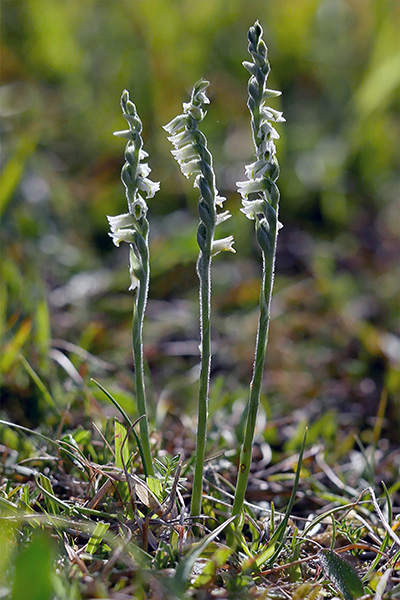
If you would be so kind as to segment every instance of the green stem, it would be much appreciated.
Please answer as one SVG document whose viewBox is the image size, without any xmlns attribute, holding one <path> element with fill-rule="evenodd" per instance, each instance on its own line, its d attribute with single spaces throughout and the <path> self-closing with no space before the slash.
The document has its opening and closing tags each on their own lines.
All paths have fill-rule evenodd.
<svg viewBox="0 0 400 600">
<path fill-rule="evenodd" d="M 276 242 L 276 237 L 270 257 L 265 257 L 264 253 L 263 277 L 260 296 L 260 311 L 256 345 L 255 358 L 252 380 L 250 386 L 250 397 L 244 438 L 240 456 L 238 475 L 234 500 L 232 511 L 232 516 L 237 515 L 241 512 L 243 505 L 249 476 L 252 457 L 252 448 L 259 404 L 268 336 L 270 316 L 270 309 L 272 294 L 274 275 L 274 269 Z"/>
<path fill-rule="evenodd" d="M 205 449 L 207 429 L 209 386 L 211 363 L 211 333 L 210 329 L 211 309 L 211 240 L 206 248 L 202 251 L 199 257 L 197 270 L 200 282 L 200 317 L 201 339 L 201 362 L 199 384 L 198 415 L 195 468 L 193 486 L 191 505 L 191 516 L 197 516 L 201 514 Z"/>
<path fill-rule="evenodd" d="M 140 421 L 139 427 L 144 459 L 143 467 L 146 476 L 154 476 L 154 470 L 151 453 L 146 402 L 144 374 L 143 345 L 143 322 L 147 300 L 149 280 L 149 262 L 148 253 L 146 250 L 146 256 L 142 256 L 143 262 L 143 278 L 141 278 L 138 288 L 133 310 L 132 329 L 132 341 L 136 388 L 136 397 L 138 413 L 138 417 L 144 416 Z M 146 249 L 147 247 L 147 238 L 146 240 Z"/>
</svg>

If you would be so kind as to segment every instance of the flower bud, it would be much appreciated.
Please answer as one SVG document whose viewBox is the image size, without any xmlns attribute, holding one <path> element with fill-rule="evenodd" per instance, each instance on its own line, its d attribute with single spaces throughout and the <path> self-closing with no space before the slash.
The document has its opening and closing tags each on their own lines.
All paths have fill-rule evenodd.
<svg viewBox="0 0 400 600">
<path fill-rule="evenodd" d="M 140 282 L 144 279 L 145 275 L 144 268 L 143 270 L 143 265 L 140 259 L 136 254 L 132 245 L 131 244 L 130 251 L 130 262 L 129 269 L 131 281 L 131 286 L 130 284 L 129 290 L 133 290 L 139 287 Z"/>
<path fill-rule="evenodd" d="M 256 219 L 256 237 L 262 251 L 268 256 L 271 252 L 272 248 L 270 234 L 270 228 L 268 223 L 266 219 Z"/>
<path fill-rule="evenodd" d="M 130 130 L 125 130 L 121 131 L 113 132 L 113 135 L 117 137 L 124 138 L 130 141 L 133 141 L 134 139 L 134 133 Z"/>
</svg>

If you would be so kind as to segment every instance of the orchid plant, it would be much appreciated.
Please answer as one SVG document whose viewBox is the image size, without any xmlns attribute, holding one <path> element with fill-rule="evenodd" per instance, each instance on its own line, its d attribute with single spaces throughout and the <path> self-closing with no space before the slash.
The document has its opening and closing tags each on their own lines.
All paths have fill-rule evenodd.
<svg viewBox="0 0 400 600">
<path fill-rule="evenodd" d="M 198 202 L 199 224 L 197 232 L 197 241 L 200 249 L 197 265 L 197 269 L 200 285 L 200 307 L 201 357 L 199 387 L 197 437 L 195 467 L 191 507 L 192 516 L 200 516 L 203 485 L 203 476 L 207 427 L 211 354 L 210 320 L 211 316 L 211 265 L 212 257 L 224 250 L 233 252 L 233 235 L 219 240 L 214 239 L 215 227 L 230 217 L 229 211 L 217 212 L 217 207 L 222 207 L 225 198 L 220 196 L 217 189 L 212 157 L 207 147 L 207 141 L 204 135 L 198 128 L 199 123 L 203 120 L 207 112 L 204 107 L 210 102 L 205 92 L 209 82 L 201 80 L 193 88 L 189 102 L 183 104 L 183 114 L 176 117 L 163 128 L 170 134 L 169 139 L 175 148 L 172 152 L 180 167 L 183 174 L 188 178 L 194 175 L 194 186 L 200 190 L 200 196 Z"/>
<path fill-rule="evenodd" d="M 243 65 L 250 73 L 248 88 L 248 105 L 251 115 L 252 136 L 256 152 L 256 161 L 246 167 L 247 181 L 236 183 L 242 198 L 242 212 L 250 219 L 255 221 L 255 233 L 262 255 L 262 280 L 259 305 L 260 310 L 252 381 L 250 385 L 250 394 L 244 439 L 241 450 L 232 516 L 241 513 L 248 480 L 252 455 L 252 447 L 259 403 L 270 319 L 270 310 L 274 277 L 277 235 L 281 225 L 278 220 L 279 199 L 280 195 L 276 182 L 279 175 L 279 168 L 274 140 L 280 137 L 271 122 L 285 122 L 282 113 L 265 105 L 269 98 L 279 96 L 281 92 L 268 89 L 267 83 L 270 67 L 267 57 L 267 48 L 262 38 L 263 30 L 257 21 L 248 31 L 248 50 L 252 58 L 252 62 L 245 61 Z M 249 200 L 249 196 L 255 196 Z"/>
<path fill-rule="evenodd" d="M 154 476 L 154 470 L 151 453 L 148 424 L 144 375 L 143 354 L 143 321 L 147 302 L 149 283 L 149 247 L 148 243 L 149 229 L 149 223 L 146 216 L 148 209 L 146 199 L 152 198 L 159 189 L 161 185 L 148 179 L 151 169 L 144 161 L 149 155 L 143 150 L 143 141 L 141 135 L 142 125 L 135 106 L 129 99 L 129 94 L 126 90 L 122 93 L 121 104 L 123 116 L 127 120 L 129 129 L 123 131 L 115 132 L 114 135 L 128 140 L 124 154 L 126 161 L 122 169 L 121 178 L 125 188 L 128 205 L 128 213 L 116 216 L 107 216 L 111 230 L 110 234 L 115 245 L 119 246 L 122 241 L 130 245 L 130 263 L 129 268 L 131 283 L 129 289 L 135 293 L 132 324 L 132 339 L 138 414 L 140 418 L 140 433 L 144 462 L 143 467 L 146 475 Z"/>
</svg>

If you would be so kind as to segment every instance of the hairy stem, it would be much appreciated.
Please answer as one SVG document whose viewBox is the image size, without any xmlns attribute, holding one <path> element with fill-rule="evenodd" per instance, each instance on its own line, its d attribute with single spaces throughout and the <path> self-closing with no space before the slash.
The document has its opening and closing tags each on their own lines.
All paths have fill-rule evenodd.
<svg viewBox="0 0 400 600">
<path fill-rule="evenodd" d="M 211 244 L 208 252 L 202 251 L 199 258 L 197 269 L 200 282 L 200 291 L 199 295 L 200 303 L 201 352 L 201 362 L 199 384 L 198 411 L 198 418 L 195 467 L 191 507 L 191 516 L 198 516 L 201 512 L 201 505 L 203 485 L 203 477 L 206 439 L 207 435 L 208 404 L 209 394 L 209 385 L 211 362 L 211 328 L 210 324 L 211 312 Z"/>
<path fill-rule="evenodd" d="M 143 274 L 140 280 L 133 308 L 132 331 L 132 337 L 133 355 L 135 375 L 137 408 L 139 417 L 143 417 L 140 421 L 139 427 L 144 459 L 144 471 L 146 476 L 154 476 L 154 469 L 151 455 L 146 400 L 144 374 L 143 339 L 143 323 L 147 301 L 149 281 L 149 260 L 148 253 L 146 249 L 142 258 Z M 147 233 L 145 246 L 148 247 Z"/>
<path fill-rule="evenodd" d="M 268 336 L 270 317 L 270 308 L 272 295 L 274 275 L 274 264 L 276 241 L 275 236 L 275 245 L 268 262 L 265 261 L 263 272 L 263 277 L 260 296 L 260 310 L 252 380 L 250 386 L 250 396 L 244 438 L 240 456 L 238 476 L 236 486 L 232 515 L 238 515 L 242 508 L 249 477 L 252 455 L 252 448 L 261 391 L 263 373 Z"/>
</svg>

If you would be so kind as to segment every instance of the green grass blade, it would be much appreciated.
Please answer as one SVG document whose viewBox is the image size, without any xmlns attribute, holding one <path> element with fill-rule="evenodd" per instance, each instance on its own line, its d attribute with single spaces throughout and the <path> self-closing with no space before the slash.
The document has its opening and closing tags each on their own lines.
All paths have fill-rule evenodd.
<svg viewBox="0 0 400 600">
<path fill-rule="evenodd" d="M 300 476 L 302 461 L 307 439 L 308 428 L 306 428 L 304 434 L 299 454 L 295 477 L 291 494 L 287 508 L 283 520 L 279 525 L 270 541 L 270 544 L 279 544 L 277 549 L 269 561 L 269 565 L 273 563 L 279 555 L 284 545 L 284 536 L 287 525 L 295 500 Z"/>
<path fill-rule="evenodd" d="M 195 544 L 184 559 L 180 563 L 177 568 L 174 578 L 170 582 L 172 590 L 179 595 L 182 595 L 187 585 L 194 565 L 196 561 L 201 555 L 212 541 L 229 525 L 239 516 L 237 515 L 229 518 L 201 541 Z"/>
<path fill-rule="evenodd" d="M 51 598 L 55 595 L 52 583 L 52 566 L 54 558 L 52 545 L 50 536 L 43 532 L 34 536 L 32 542 L 24 547 L 15 559 L 15 573 L 12 592 L 9 600 L 42 600 Z"/>
<path fill-rule="evenodd" d="M 45 385 L 29 363 L 21 353 L 19 356 L 19 360 L 34 382 L 42 393 L 43 397 L 51 409 L 56 411 L 60 415 L 60 412 L 53 398 L 47 389 Z"/>
<path fill-rule="evenodd" d="M 3 167 L 0 179 L 0 187 L 1 191 L 0 198 L 0 217 L 11 200 L 24 172 L 27 160 L 35 150 L 38 142 L 38 135 L 35 127 L 26 130 L 25 135 L 22 135 L 14 153 L 9 160 L 7 164 Z"/>
<path fill-rule="evenodd" d="M 127 429 L 115 418 L 114 431 L 115 455 L 116 467 L 126 472 L 127 467 L 129 460 L 129 450 L 127 442 Z M 117 487 L 121 496 L 123 503 L 126 504 L 129 502 L 130 496 L 129 484 L 126 482 L 118 482 Z"/>
<path fill-rule="evenodd" d="M 128 463 L 129 459 L 129 450 L 128 446 L 126 442 L 127 431 L 125 427 L 117 420 L 115 420 L 114 438 L 115 444 L 116 467 L 120 469 L 124 469 Z"/>
<path fill-rule="evenodd" d="M 103 539 L 110 525 L 109 523 L 98 522 L 89 540 L 86 548 L 86 552 L 92 555 L 95 553 Z"/>
<path fill-rule="evenodd" d="M 63 510 L 70 511 L 70 506 L 59 499 L 55 495 L 49 478 L 42 474 L 40 474 L 36 481 L 38 487 L 42 493 L 44 497 L 45 502 L 48 512 L 52 515 L 59 515 L 60 513 L 59 507 L 63 508 Z"/>
<path fill-rule="evenodd" d="M 0 373 L 7 373 L 11 368 L 17 359 L 21 349 L 27 340 L 31 332 L 32 326 L 32 319 L 26 318 L 21 324 L 18 330 L 9 342 L 4 347 L 2 350 L 0 360 Z"/>
<path fill-rule="evenodd" d="M 38 437 L 47 442 L 58 447 L 59 446 L 59 442 L 48 437 L 40 433 L 23 426 L 13 423 L 0 419 L 0 424 L 22 431 L 25 433 L 28 433 Z"/>
<path fill-rule="evenodd" d="M 107 397 L 117 409 L 129 425 L 129 426 L 133 433 L 137 444 L 141 459 L 145 476 L 148 476 L 144 454 L 141 442 L 139 437 L 136 432 L 134 428 L 134 424 L 124 410 L 120 405 L 106 389 L 98 382 L 92 378 L 91 380 Z"/>
</svg>

